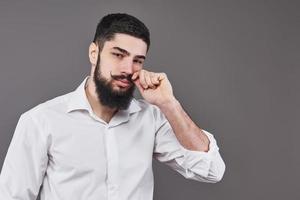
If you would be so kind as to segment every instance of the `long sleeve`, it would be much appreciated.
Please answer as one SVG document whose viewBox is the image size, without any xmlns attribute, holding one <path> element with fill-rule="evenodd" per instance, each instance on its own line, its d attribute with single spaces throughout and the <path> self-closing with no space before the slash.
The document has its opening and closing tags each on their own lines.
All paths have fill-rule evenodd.
<svg viewBox="0 0 300 200">
<path fill-rule="evenodd" d="M 40 186 L 41 186 L 48 161 L 47 150 L 47 143 L 46 138 L 43 134 L 41 124 L 36 121 L 36 119 L 32 118 L 29 113 L 24 113 L 20 118 L 17 125 L 4 162 L 0 176 L 0 199 L 3 200 L 36 200 Z"/>
<path fill-rule="evenodd" d="M 225 164 L 223 160 L 220 155 L 216 140 L 212 134 L 204 130 L 204 132 L 208 137 L 210 141 L 209 150 L 208 152 L 193 151 L 185 149 L 178 141 L 169 123 L 161 113 L 159 121 L 161 125 L 157 128 L 155 142 L 154 153 L 154 157 L 161 162 L 163 162 L 181 174 L 186 178 L 204 182 L 213 183 L 217 182 L 221 180 L 224 174 L 225 170 Z"/>
</svg>

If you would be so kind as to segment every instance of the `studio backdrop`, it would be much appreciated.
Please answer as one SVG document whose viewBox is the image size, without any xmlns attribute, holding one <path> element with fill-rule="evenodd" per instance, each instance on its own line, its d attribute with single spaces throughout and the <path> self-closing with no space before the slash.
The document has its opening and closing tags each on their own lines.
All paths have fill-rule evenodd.
<svg viewBox="0 0 300 200">
<path fill-rule="evenodd" d="M 88 58 L 88 47 L 93 38 L 96 26 L 100 18 L 109 13 L 118 12 L 131 14 L 142 20 L 149 27 L 151 34 L 151 44 L 144 69 L 157 72 L 165 72 L 172 84 L 175 95 L 191 118 L 202 128 L 212 133 L 215 137 L 226 165 L 226 171 L 221 182 L 214 184 L 209 184 L 188 180 L 162 163 L 154 161 L 154 174 L 155 184 L 154 199 L 160 200 L 164 199 L 181 200 L 185 199 L 228 200 L 241 200 L 266 199 L 279 200 L 286 199 L 293 200 L 300 199 L 299 183 L 300 175 L 299 171 L 300 159 L 299 152 L 300 130 L 300 71 L 299 66 L 300 56 L 300 1 L 174 1 L 170 0 L 162 1 L 99 1 L 73 1 L 69 0 L 59 1 L 2 1 L 0 3 L 0 165 L 1 168 L 18 120 L 21 114 L 40 103 L 66 93 L 73 91 L 90 72 L 90 64 Z M 135 96 L 140 97 L 137 91 Z"/>
</svg>

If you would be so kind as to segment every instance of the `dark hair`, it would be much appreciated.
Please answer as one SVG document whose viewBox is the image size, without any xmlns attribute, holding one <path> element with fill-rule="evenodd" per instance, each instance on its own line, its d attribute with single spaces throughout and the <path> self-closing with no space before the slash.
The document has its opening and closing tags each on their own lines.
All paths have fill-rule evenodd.
<svg viewBox="0 0 300 200">
<path fill-rule="evenodd" d="M 126 34 L 142 39 L 147 45 L 147 50 L 149 49 L 150 43 L 150 34 L 148 29 L 145 25 L 145 24 L 135 17 L 124 13 L 112 13 L 114 14 L 109 14 L 103 17 L 98 24 L 97 27 L 93 42 L 99 45 L 99 48 L 101 51 L 104 45 L 105 41 L 108 41 L 114 38 L 115 33 L 122 33 Z"/>
</svg>

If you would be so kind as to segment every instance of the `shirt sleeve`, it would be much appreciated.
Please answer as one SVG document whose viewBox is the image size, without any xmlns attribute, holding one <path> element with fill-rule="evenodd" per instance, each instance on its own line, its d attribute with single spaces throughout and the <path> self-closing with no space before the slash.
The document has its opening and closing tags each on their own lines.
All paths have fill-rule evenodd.
<svg viewBox="0 0 300 200">
<path fill-rule="evenodd" d="M 48 161 L 46 140 L 42 133 L 40 126 L 29 114 L 25 113 L 20 118 L 17 125 L 3 164 L 0 176 L 0 199 L 11 200 L 34 200 L 37 198 L 47 165 Z"/>
<path fill-rule="evenodd" d="M 225 164 L 219 152 L 219 148 L 215 139 L 213 135 L 207 131 L 203 130 L 208 137 L 210 142 L 208 152 L 194 151 L 186 149 L 180 144 L 175 135 L 169 123 L 161 113 L 160 125 L 157 130 L 156 133 L 154 151 L 154 158 L 161 162 L 166 164 L 181 174 L 186 178 L 209 183 L 214 183 L 219 182 L 222 178 L 224 174 L 225 170 Z"/>
</svg>

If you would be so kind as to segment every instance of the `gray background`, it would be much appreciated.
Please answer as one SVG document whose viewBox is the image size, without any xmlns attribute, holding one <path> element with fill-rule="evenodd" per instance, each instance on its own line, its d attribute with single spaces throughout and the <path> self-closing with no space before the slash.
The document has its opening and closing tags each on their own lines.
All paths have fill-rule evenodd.
<svg viewBox="0 0 300 200">
<path fill-rule="evenodd" d="M 11 1 L 0 0 L 0 131 L 0 166 L 2 166 L 13 132 L 20 114 L 41 102 L 74 90 L 89 72 L 88 47 L 93 37 L 98 20 L 109 12 L 126 12 L 140 18 L 151 30 L 152 44 L 147 60 L 147 69 L 159 72 L 166 72 L 173 86 L 175 94 L 191 117 L 198 125 L 214 134 L 227 167 L 223 180 L 216 184 L 207 184 L 187 180 L 161 163 L 154 162 L 155 180 L 155 200 L 165 199 L 180 200 L 184 199 L 233 200 L 271 199 L 275 200 L 290 199 L 300 199 L 299 183 L 300 175 L 299 169 L 300 159 L 298 146 L 300 122 L 299 94 L 300 84 L 299 78 L 300 44 L 300 1 L 184 1 L 98 1 Z"/>
</svg>

